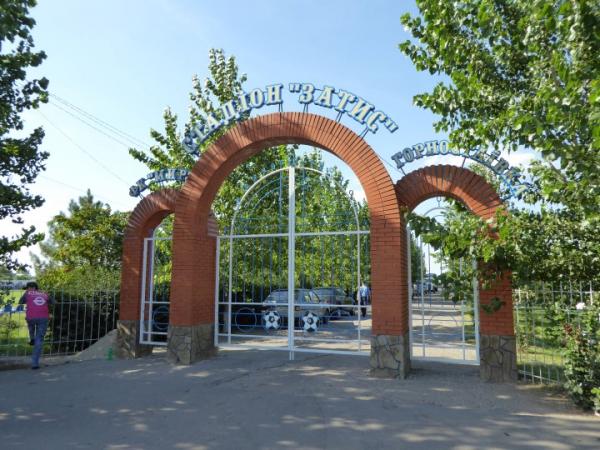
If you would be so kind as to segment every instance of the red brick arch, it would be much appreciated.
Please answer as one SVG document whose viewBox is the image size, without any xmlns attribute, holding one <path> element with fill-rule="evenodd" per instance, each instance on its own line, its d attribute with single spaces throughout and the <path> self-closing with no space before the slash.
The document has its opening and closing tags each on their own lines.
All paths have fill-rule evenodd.
<svg viewBox="0 0 600 450">
<path fill-rule="evenodd" d="M 496 191 L 484 178 L 465 168 L 447 165 L 436 165 L 423 168 L 410 173 L 396 183 L 396 187 L 400 204 L 412 211 L 418 204 L 432 197 L 441 196 L 451 197 L 461 202 L 475 214 L 485 219 L 492 218 L 503 203 Z"/>
<path fill-rule="evenodd" d="M 163 189 L 163 190 L 152 193 L 141 200 L 130 215 L 124 234 L 121 280 L 120 307 L 120 320 L 139 320 L 140 314 L 140 305 L 143 258 L 143 244 L 144 238 L 150 237 L 157 226 L 162 222 L 165 217 L 174 212 L 179 191 L 172 189 Z"/>
<path fill-rule="evenodd" d="M 496 191 L 484 178 L 467 169 L 448 165 L 437 165 L 425 167 L 408 174 L 396 183 L 396 189 L 400 205 L 410 211 L 424 201 L 430 198 L 440 196 L 453 198 L 461 202 L 472 212 L 485 220 L 494 218 L 498 209 L 502 207 L 503 203 Z M 480 313 L 480 331 L 482 335 L 507 336 L 514 336 L 512 297 L 512 289 L 510 279 L 510 274 L 506 273 L 497 282 L 487 289 L 480 289 L 480 304 L 485 305 L 494 297 L 498 297 L 506 303 L 500 310 L 493 314 Z"/>
<path fill-rule="evenodd" d="M 207 234 L 207 217 L 218 189 L 229 174 L 241 163 L 266 148 L 282 144 L 306 144 L 327 150 L 342 159 L 353 171 L 362 185 L 368 202 L 371 222 L 371 236 L 373 312 L 373 334 L 404 335 L 408 330 L 406 263 L 402 257 L 402 244 L 406 239 L 404 222 L 400 212 L 393 183 L 382 162 L 368 144 L 351 130 L 337 122 L 322 116 L 306 113 L 275 113 L 250 119 L 236 125 L 210 146 L 195 165 L 177 200 L 175 215 L 170 323 L 175 326 L 190 326 L 214 323 L 215 240 Z"/>
</svg>

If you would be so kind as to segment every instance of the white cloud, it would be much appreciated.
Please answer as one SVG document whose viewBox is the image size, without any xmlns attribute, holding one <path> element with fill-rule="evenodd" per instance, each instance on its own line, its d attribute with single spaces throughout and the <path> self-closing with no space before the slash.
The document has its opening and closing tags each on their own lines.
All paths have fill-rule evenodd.
<svg viewBox="0 0 600 450">
<path fill-rule="evenodd" d="M 361 188 L 356 188 L 358 189 L 354 189 L 353 192 L 354 199 L 358 201 L 359 202 L 363 202 L 361 201 L 366 200 L 366 195 L 363 189 Z"/>
<path fill-rule="evenodd" d="M 523 166 L 527 167 L 533 159 L 537 159 L 537 154 L 531 151 L 525 150 L 518 150 L 520 151 L 509 153 L 505 152 L 502 156 L 512 166 Z"/>
</svg>

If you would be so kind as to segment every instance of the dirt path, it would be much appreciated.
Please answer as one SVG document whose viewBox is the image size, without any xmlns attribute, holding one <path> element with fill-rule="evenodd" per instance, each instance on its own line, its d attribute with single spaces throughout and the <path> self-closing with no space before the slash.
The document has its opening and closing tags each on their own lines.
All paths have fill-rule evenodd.
<svg viewBox="0 0 600 450">
<path fill-rule="evenodd" d="M 21 370 L 0 372 L 0 432 L 2 448 L 13 449 L 49 448 L 134 449 L 378 449 L 600 449 L 600 419 L 577 412 L 564 401 L 543 395 L 539 390 L 525 385 L 486 384 L 480 381 L 475 368 L 421 363 L 407 380 L 376 379 L 369 376 L 367 358 L 361 357 L 298 355 L 297 361 L 289 362 L 285 352 L 265 351 L 223 351 L 219 357 L 189 366 L 171 366 L 160 356 L 134 361 L 87 361 L 45 368 L 39 371 Z"/>
</svg>

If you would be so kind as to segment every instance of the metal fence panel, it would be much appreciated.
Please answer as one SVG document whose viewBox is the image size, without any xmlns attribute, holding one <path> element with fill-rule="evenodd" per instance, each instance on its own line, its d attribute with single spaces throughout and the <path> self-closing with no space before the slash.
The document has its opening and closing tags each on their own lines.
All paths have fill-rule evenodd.
<svg viewBox="0 0 600 450">
<path fill-rule="evenodd" d="M 44 342 L 43 355 L 48 356 L 54 356 L 74 354 L 84 350 L 96 342 L 117 326 L 119 307 L 119 292 L 115 290 L 79 292 L 60 291 L 50 291 L 49 295 L 55 302 L 50 309 L 50 318 Z M 29 344 L 29 337 L 24 308 L 13 305 L 5 305 L 0 312 L 0 358 L 23 357 L 31 354 L 33 348 Z"/>
<path fill-rule="evenodd" d="M 579 309 L 584 305 L 599 301 L 600 293 L 597 286 L 592 283 L 559 282 L 561 283 L 534 283 L 514 289 L 513 294 L 515 329 L 517 341 L 517 361 L 519 373 L 522 378 L 531 382 L 555 384 L 561 384 L 565 382 L 564 371 L 564 350 L 565 346 L 564 327 L 567 323 L 578 324 L 580 314 Z"/>
</svg>

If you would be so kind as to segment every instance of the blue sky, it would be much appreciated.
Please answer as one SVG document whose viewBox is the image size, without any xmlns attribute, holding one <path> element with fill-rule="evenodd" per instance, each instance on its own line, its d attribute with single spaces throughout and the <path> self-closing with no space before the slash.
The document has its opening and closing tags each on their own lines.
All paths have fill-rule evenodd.
<svg viewBox="0 0 600 450">
<path fill-rule="evenodd" d="M 151 127 L 162 130 L 162 113 L 168 105 L 178 114 L 182 126 L 187 119 L 188 96 L 193 73 L 203 79 L 207 74 L 209 48 L 223 48 L 228 55 L 235 55 L 241 71 L 248 74 L 247 90 L 278 82 L 313 82 L 316 86 L 329 85 L 354 92 L 391 116 L 400 127 L 393 135 L 384 129 L 366 139 L 388 165 L 393 181 L 402 175 L 391 167 L 391 155 L 405 146 L 445 136 L 433 133 L 433 115 L 412 105 L 413 95 L 430 89 L 436 80 L 427 73 L 418 73 L 398 49 L 398 44 L 409 37 L 400 24 L 400 16 L 405 12 L 417 12 L 412 1 L 371 0 L 367 1 L 191 1 L 143 0 L 115 1 L 42 0 L 31 12 L 37 23 L 33 33 L 37 47 L 47 52 L 49 58 L 31 75 L 44 75 L 50 80 L 50 92 L 145 142 L 151 143 L 148 132 Z M 138 201 L 128 196 L 128 187 L 149 171 L 128 155 L 127 148 L 90 128 L 55 106 L 57 100 L 24 115 L 27 127 L 43 126 L 47 134 L 42 148 L 50 153 L 46 171 L 42 173 L 32 190 L 47 199 L 45 205 L 25 215 L 26 224 L 33 224 L 43 231 L 52 216 L 67 208 L 69 200 L 82 195 L 87 188 L 99 199 L 120 210 L 131 210 Z M 342 122 L 359 133 L 362 127 L 345 117 Z M 514 154 L 511 162 L 524 162 L 529 155 Z M 289 95 L 284 110 L 298 109 Z M 21 259 L 27 263 L 29 250 L 20 252 Z M 329 112 L 312 108 L 311 112 L 334 116 Z M 353 189 L 360 194 L 360 188 L 354 180 Z M 419 164 L 440 162 L 431 159 Z"/>
</svg>

